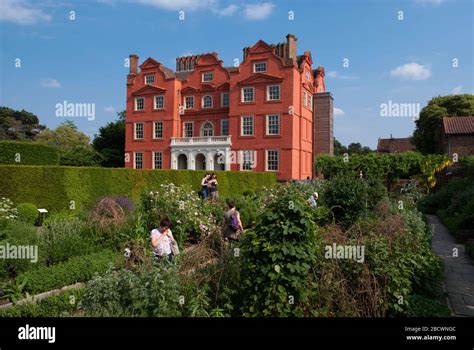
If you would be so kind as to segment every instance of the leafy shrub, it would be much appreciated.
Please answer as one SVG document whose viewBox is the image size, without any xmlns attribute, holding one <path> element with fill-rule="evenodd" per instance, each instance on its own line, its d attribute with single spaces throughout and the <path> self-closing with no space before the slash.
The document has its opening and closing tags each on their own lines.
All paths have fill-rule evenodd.
<svg viewBox="0 0 474 350">
<path fill-rule="evenodd" d="M 106 197 L 98 200 L 95 206 L 91 211 L 89 217 L 89 221 L 96 225 L 102 229 L 107 227 L 111 225 L 116 225 L 122 223 L 125 219 L 125 214 L 123 209 L 114 199 L 109 197 Z"/>
<path fill-rule="evenodd" d="M 5 227 L 9 221 L 16 219 L 18 215 L 18 211 L 17 210 L 14 206 L 12 201 L 8 198 L 2 197 L 0 200 L 0 228 Z"/>
<path fill-rule="evenodd" d="M 18 221 L 9 221 L 7 226 L 0 231 L 0 245 L 4 246 L 8 245 L 13 246 L 31 246 L 38 245 L 38 238 L 36 228 L 28 224 Z M 14 277 L 20 273 L 35 268 L 42 263 L 41 257 L 42 255 L 41 249 L 38 249 L 38 262 L 34 263 L 29 259 L 0 259 L 0 277 Z"/>
<path fill-rule="evenodd" d="M 38 213 L 37 208 L 34 204 L 30 203 L 21 203 L 17 205 L 18 215 L 18 220 L 27 223 L 31 225 L 34 225 L 37 217 L 38 217 Z"/>
<path fill-rule="evenodd" d="M 243 300 L 242 311 L 244 316 L 277 316 L 302 315 L 302 306 L 306 303 L 308 295 L 308 272 L 315 258 L 315 241 L 314 234 L 315 228 L 310 207 L 306 204 L 306 199 L 293 187 L 285 187 L 259 217 L 254 229 L 250 230 L 245 234 L 241 245 L 242 265 L 242 288 L 241 292 Z M 294 306 L 288 299 L 294 297 Z"/>
<path fill-rule="evenodd" d="M 121 208 L 125 211 L 129 213 L 134 211 L 135 208 L 134 207 L 133 203 L 128 197 L 124 196 L 117 196 L 115 199 L 116 203 L 120 205 Z"/>
<path fill-rule="evenodd" d="M 72 289 L 74 290 L 69 290 L 59 295 L 49 297 L 40 301 L 37 303 L 32 302 L 30 303 L 16 305 L 8 309 L 0 311 L 0 317 L 67 317 L 73 316 L 76 311 L 77 313 L 80 298 L 84 292 L 84 289 Z"/>
<path fill-rule="evenodd" d="M 67 261 L 48 267 L 42 267 L 20 274 L 17 278 L 19 281 L 26 280 L 25 291 L 31 294 L 35 294 L 59 288 L 79 282 L 84 282 L 92 278 L 93 274 L 97 272 L 104 272 L 109 266 L 115 262 L 117 255 L 109 250 L 104 250 L 99 252 L 93 253 L 86 255 L 73 257 Z"/>
<path fill-rule="evenodd" d="M 440 300 L 428 298 L 424 296 L 413 294 L 408 297 L 407 301 L 408 307 L 406 311 L 405 316 L 410 317 L 448 317 L 452 315 L 447 305 L 441 302 Z"/>
<path fill-rule="evenodd" d="M 0 141 L 0 164 L 29 165 L 55 165 L 59 164 L 59 156 L 56 148 L 32 142 L 4 141 Z"/>
<path fill-rule="evenodd" d="M 94 243 L 92 239 L 84 235 L 85 225 L 80 219 L 74 217 L 67 220 L 55 219 L 50 221 L 48 225 L 41 228 L 39 235 L 39 249 L 41 252 L 41 257 L 47 266 L 63 262 L 73 257 L 90 253 L 101 248 Z"/>
<path fill-rule="evenodd" d="M 139 317 L 162 316 L 170 317 L 187 316 L 209 316 L 205 308 L 209 306 L 209 300 L 204 290 L 199 290 L 191 285 L 182 284 L 179 278 L 177 265 L 167 265 L 159 263 L 155 265 L 140 265 L 134 271 L 124 269 L 114 270 L 109 270 L 104 274 L 95 276 L 87 285 L 81 304 L 85 311 L 86 315 L 104 317 Z"/>
<path fill-rule="evenodd" d="M 192 236 L 199 239 L 207 235 L 220 225 L 223 217 L 223 208 L 209 201 L 202 201 L 192 189 L 190 186 L 184 185 L 178 187 L 171 183 L 161 184 L 158 191 L 143 194 L 141 201 L 140 212 L 143 216 L 145 220 L 147 234 L 151 230 L 158 227 L 160 220 L 166 217 L 170 219 L 173 225 L 172 230 L 174 236 L 181 247 L 187 237 Z"/>
</svg>

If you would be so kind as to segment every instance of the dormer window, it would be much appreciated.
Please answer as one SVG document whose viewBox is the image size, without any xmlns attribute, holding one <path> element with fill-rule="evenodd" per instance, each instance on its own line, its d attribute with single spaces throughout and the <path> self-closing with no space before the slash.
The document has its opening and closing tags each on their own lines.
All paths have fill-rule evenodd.
<svg viewBox="0 0 474 350">
<path fill-rule="evenodd" d="M 155 76 L 153 75 L 146 75 L 145 78 L 145 84 L 154 84 L 155 80 Z"/>
<path fill-rule="evenodd" d="M 213 72 L 206 72 L 202 74 L 202 82 L 209 82 L 213 81 L 213 76 L 214 78 Z"/>
<path fill-rule="evenodd" d="M 254 73 L 258 73 L 267 72 L 267 63 L 266 61 L 263 61 L 259 62 L 255 62 L 254 65 Z"/>
</svg>

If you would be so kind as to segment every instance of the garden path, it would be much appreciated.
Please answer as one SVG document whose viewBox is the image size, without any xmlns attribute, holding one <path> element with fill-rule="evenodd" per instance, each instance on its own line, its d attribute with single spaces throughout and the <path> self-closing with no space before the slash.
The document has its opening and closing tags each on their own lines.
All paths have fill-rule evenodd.
<svg viewBox="0 0 474 350">
<path fill-rule="evenodd" d="M 427 215 L 428 219 L 430 225 L 434 225 L 434 232 L 432 240 L 432 247 L 434 252 L 441 257 L 444 263 L 444 269 L 445 279 L 444 286 L 448 295 L 447 299 L 454 316 L 474 316 L 474 264 L 465 251 L 465 246 L 456 242 L 454 238 L 436 215 Z M 454 248 L 457 248 L 457 257 L 454 253 Z"/>
</svg>

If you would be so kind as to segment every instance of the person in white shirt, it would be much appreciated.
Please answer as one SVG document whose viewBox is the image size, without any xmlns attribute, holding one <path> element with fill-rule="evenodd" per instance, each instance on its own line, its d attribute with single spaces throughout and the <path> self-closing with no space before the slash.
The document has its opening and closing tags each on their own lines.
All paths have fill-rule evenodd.
<svg viewBox="0 0 474 350">
<path fill-rule="evenodd" d="M 161 259 L 165 259 L 170 262 L 171 262 L 173 255 L 171 247 L 171 244 L 174 239 L 170 228 L 171 224 L 170 220 L 166 219 L 160 220 L 160 228 L 151 230 L 151 242 L 153 249 L 153 255 L 157 258 Z"/>
</svg>

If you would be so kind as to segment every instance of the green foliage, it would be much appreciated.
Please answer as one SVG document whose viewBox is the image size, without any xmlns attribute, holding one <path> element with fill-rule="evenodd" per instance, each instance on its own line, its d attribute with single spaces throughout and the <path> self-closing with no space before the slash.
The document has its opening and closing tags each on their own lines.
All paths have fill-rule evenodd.
<svg viewBox="0 0 474 350">
<path fill-rule="evenodd" d="M 442 120 L 444 117 L 461 116 L 470 116 L 474 115 L 474 95 L 470 94 L 463 94 L 459 95 L 438 96 L 430 100 L 427 105 L 421 110 L 419 119 L 416 122 L 416 128 L 413 137 L 415 145 L 419 151 L 425 154 L 442 153 L 441 137 L 442 125 Z"/>
<path fill-rule="evenodd" d="M 302 315 L 302 306 L 307 302 L 309 285 L 307 285 L 309 269 L 315 258 L 315 241 L 314 237 L 315 225 L 312 219 L 312 211 L 299 191 L 293 187 L 284 187 L 274 200 L 259 217 L 254 229 L 250 230 L 245 234 L 241 245 L 242 263 L 242 288 L 243 300 L 242 311 L 244 316 L 297 316 Z M 290 301 L 294 300 L 294 304 Z"/>
<path fill-rule="evenodd" d="M 79 303 L 78 302 L 84 293 L 84 289 L 71 289 L 59 295 L 49 297 L 36 303 L 34 302 L 16 305 L 8 309 L 0 311 L 0 317 L 68 317 L 73 316 L 78 310 Z"/>
<path fill-rule="evenodd" d="M 32 142 L 4 141 L 0 141 L 0 164 L 25 165 L 55 165 L 59 164 L 59 155 L 57 150 L 53 147 Z"/>
<path fill-rule="evenodd" d="M 17 205 L 18 215 L 18 220 L 19 220 L 28 224 L 34 225 L 37 217 L 38 217 L 38 213 L 37 208 L 34 204 L 30 203 L 21 203 Z"/>
<path fill-rule="evenodd" d="M 32 113 L 24 110 L 18 111 L 7 107 L 1 106 L 0 109 L 0 140 L 32 140 L 41 130 L 45 129 L 45 125 L 40 125 L 38 117 Z M 1 150 L 0 154 L 2 154 Z"/>
<path fill-rule="evenodd" d="M 406 311 L 405 316 L 410 317 L 451 317 L 451 312 L 446 304 L 437 299 L 428 298 L 424 296 L 413 294 L 408 297 L 407 300 L 408 307 Z"/>
<path fill-rule="evenodd" d="M 85 282 L 92 278 L 93 274 L 97 272 L 100 273 L 106 271 L 109 266 L 115 262 L 117 255 L 109 250 L 105 250 L 98 252 L 86 255 L 74 257 L 65 262 L 47 267 L 42 267 L 20 274 L 17 278 L 19 281 L 26 280 L 25 291 L 31 294 L 35 294 L 59 288 L 79 282 Z"/>
<path fill-rule="evenodd" d="M 194 191 L 199 191 L 201 178 L 205 175 L 205 171 L 180 170 L 147 170 L 96 168 L 63 167 L 17 166 L 0 165 L 0 196 L 11 198 L 15 203 L 26 202 L 33 203 L 41 208 L 46 208 L 51 211 L 69 210 L 71 200 L 75 202 L 75 211 L 83 211 L 93 206 L 98 197 L 124 195 L 137 203 L 143 190 L 154 190 L 162 183 L 171 182 L 177 185 L 190 184 Z M 273 186 L 276 182 L 276 176 L 272 173 L 228 172 L 217 172 L 219 180 L 219 195 L 226 196 L 232 194 L 238 195 L 249 189 L 255 190 L 264 186 Z"/>
<path fill-rule="evenodd" d="M 86 230 L 86 225 L 79 219 L 74 217 L 67 220 L 61 220 L 55 219 L 49 222 L 46 227 L 42 228 L 39 235 L 39 249 L 41 253 L 41 258 L 48 266 L 63 262 L 75 256 L 85 255 L 98 250 L 100 247 L 88 236 L 84 234 Z"/>
<path fill-rule="evenodd" d="M 12 246 L 29 246 L 38 244 L 38 240 L 36 228 L 28 224 L 18 221 L 10 221 L 4 229 L 0 230 L 0 245 L 5 246 L 9 245 Z M 38 248 L 39 262 L 34 263 L 27 259 L 0 259 L 0 277 L 14 277 L 20 273 L 37 267 L 37 265 L 41 264 L 41 250 Z"/>
<path fill-rule="evenodd" d="M 79 131 L 74 123 L 70 121 L 66 121 L 58 126 L 55 130 L 46 129 L 35 138 L 38 143 L 54 147 L 58 150 L 60 158 L 59 164 L 63 165 L 82 166 L 96 166 L 101 163 L 102 158 L 92 147 L 89 142 L 90 140 L 89 136 Z"/>
<path fill-rule="evenodd" d="M 98 136 L 96 134 L 92 144 L 95 150 L 101 154 L 103 158 L 100 165 L 107 167 L 124 167 L 125 141 L 125 111 L 121 111 L 123 112 L 117 113 L 119 120 L 113 122 L 109 122 L 106 126 L 100 127 Z"/>
<path fill-rule="evenodd" d="M 27 281 L 26 279 L 24 280 L 17 280 L 11 281 L 7 283 L 2 286 L 2 289 L 4 293 L 9 299 L 12 303 L 16 303 L 21 299 L 23 295 L 23 291 L 25 287 Z"/>
<path fill-rule="evenodd" d="M 172 183 L 166 183 L 160 185 L 157 191 L 143 194 L 141 201 L 140 211 L 145 219 L 147 233 L 153 229 L 159 227 L 159 222 L 164 218 L 169 218 L 173 225 L 172 229 L 173 235 L 181 247 L 188 236 L 192 236 L 199 239 L 213 231 L 218 226 L 222 220 L 224 212 L 222 208 L 215 204 L 209 201 L 202 201 L 189 185 L 176 186 Z"/>
<path fill-rule="evenodd" d="M 184 284 L 180 282 L 177 265 L 158 264 L 150 266 L 145 264 L 132 271 L 123 269 L 115 270 L 108 270 L 105 274 L 96 276 L 87 283 L 86 291 L 80 303 L 88 316 L 111 317 L 171 317 L 188 316 L 192 317 L 209 316 L 209 301 L 205 290 L 196 288 L 193 284 Z"/>
</svg>

